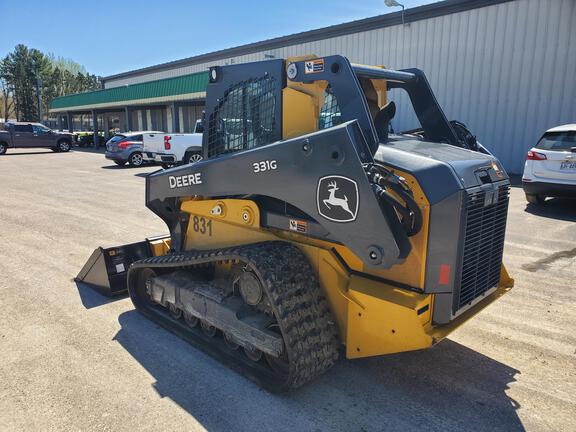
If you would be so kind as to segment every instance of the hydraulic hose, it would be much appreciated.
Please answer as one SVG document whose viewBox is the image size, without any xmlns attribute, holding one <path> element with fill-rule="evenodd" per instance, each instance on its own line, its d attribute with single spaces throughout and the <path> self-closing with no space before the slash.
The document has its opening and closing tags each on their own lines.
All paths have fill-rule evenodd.
<svg viewBox="0 0 576 432">
<path fill-rule="evenodd" d="M 374 164 L 372 170 L 372 177 L 373 183 L 379 187 L 373 189 L 378 198 L 390 205 L 395 209 L 399 216 L 400 221 L 405 230 L 407 236 L 411 236 L 415 235 L 421 230 L 423 221 L 422 214 L 417 202 L 413 197 L 413 193 L 402 177 L 396 175 L 381 165 Z M 394 192 L 395 196 L 388 191 Z"/>
</svg>

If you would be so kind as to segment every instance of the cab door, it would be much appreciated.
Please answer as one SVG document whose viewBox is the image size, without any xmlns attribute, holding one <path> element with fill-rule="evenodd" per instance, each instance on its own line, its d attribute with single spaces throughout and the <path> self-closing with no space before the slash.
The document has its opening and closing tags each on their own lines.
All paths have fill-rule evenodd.
<svg viewBox="0 0 576 432">
<path fill-rule="evenodd" d="M 50 147 L 54 146 L 54 137 L 51 130 L 41 125 L 32 125 L 33 131 L 33 142 L 32 146 L 37 147 Z"/>
<path fill-rule="evenodd" d="M 31 124 L 16 124 L 14 126 L 13 143 L 15 147 L 34 147 L 34 136 L 33 129 Z"/>
</svg>

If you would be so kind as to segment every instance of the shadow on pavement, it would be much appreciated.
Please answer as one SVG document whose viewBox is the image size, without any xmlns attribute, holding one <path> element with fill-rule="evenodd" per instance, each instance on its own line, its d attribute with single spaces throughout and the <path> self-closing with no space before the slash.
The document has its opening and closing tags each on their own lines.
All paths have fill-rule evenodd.
<svg viewBox="0 0 576 432">
<path fill-rule="evenodd" d="M 148 168 L 155 167 L 152 165 L 143 165 L 139 167 L 134 167 L 127 164 L 121 166 L 116 164 L 111 164 L 113 165 L 109 165 L 101 166 L 102 169 L 119 170 L 139 169 L 144 168 Z M 142 173 L 142 175 L 138 174 L 134 174 L 137 176 L 144 176 L 153 171 L 150 172 Z"/>
<path fill-rule="evenodd" d="M 12 152 L 8 151 L 1 157 L 14 156 L 35 155 L 41 154 L 44 155 L 59 154 L 59 152 L 55 152 L 49 149 L 45 151 L 24 152 Z"/>
<path fill-rule="evenodd" d="M 122 170 L 124 169 L 131 168 L 129 165 L 125 165 L 121 166 L 116 164 L 111 164 L 113 165 L 108 165 L 100 167 L 103 169 Z"/>
<path fill-rule="evenodd" d="M 153 172 L 140 172 L 142 173 L 137 173 L 133 175 L 137 177 L 145 178 Z"/>
<path fill-rule="evenodd" d="M 148 320 L 135 311 L 128 311 L 119 316 L 121 327 L 115 338 L 155 379 L 154 388 L 161 397 L 169 397 L 209 430 L 273 430 L 277 431 L 310 430 L 466 430 L 524 430 L 516 411 L 520 406 L 505 393 L 519 371 L 450 340 L 446 340 L 431 350 L 352 361 L 341 360 L 330 372 L 293 393 L 278 395 L 268 393 Z"/>
<path fill-rule="evenodd" d="M 90 309 L 98 307 L 127 297 L 127 294 L 124 294 L 112 297 L 108 297 L 100 293 L 93 288 L 86 284 L 82 282 L 74 281 L 76 285 L 81 301 L 83 305 L 86 309 Z"/>
<path fill-rule="evenodd" d="M 72 148 L 73 151 L 82 152 L 93 153 L 97 153 L 104 154 L 106 150 L 106 146 L 101 146 L 97 148 L 91 147 L 78 147 L 76 146 Z"/>
<path fill-rule="evenodd" d="M 552 198 L 547 200 L 542 204 L 538 205 L 530 204 L 526 205 L 525 211 L 533 215 L 565 221 L 576 221 L 576 199 L 556 198 Z"/>
</svg>

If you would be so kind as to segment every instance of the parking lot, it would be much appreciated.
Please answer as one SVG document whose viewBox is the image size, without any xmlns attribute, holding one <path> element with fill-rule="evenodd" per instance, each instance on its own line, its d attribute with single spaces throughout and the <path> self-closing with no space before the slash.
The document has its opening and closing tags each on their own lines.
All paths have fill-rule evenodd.
<svg viewBox="0 0 576 432">
<path fill-rule="evenodd" d="M 521 187 L 513 187 L 509 213 L 505 261 L 517 287 L 432 350 L 354 361 L 341 360 L 328 374 L 296 392 L 285 395 L 271 395 L 140 316 L 127 298 L 112 301 L 72 281 L 95 246 L 127 243 L 167 231 L 161 221 L 144 206 L 144 175 L 158 168 L 120 168 L 93 151 L 54 152 L 42 150 L 13 150 L 0 160 L 0 430 L 272 430 L 279 431 L 466 430 L 576 430 L 576 202 L 554 199 L 541 208 L 527 207 Z"/>
</svg>

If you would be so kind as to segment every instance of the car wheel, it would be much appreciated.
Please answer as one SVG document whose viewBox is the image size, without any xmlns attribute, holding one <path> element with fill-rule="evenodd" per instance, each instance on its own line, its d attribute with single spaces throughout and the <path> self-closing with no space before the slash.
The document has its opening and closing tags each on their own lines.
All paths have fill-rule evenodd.
<svg viewBox="0 0 576 432">
<path fill-rule="evenodd" d="M 120 161 L 116 160 L 113 162 L 119 166 L 124 166 L 126 163 L 126 161 Z"/>
<path fill-rule="evenodd" d="M 0 155 L 2 155 L 6 154 L 8 146 L 4 143 L 0 143 Z"/>
<path fill-rule="evenodd" d="M 544 203 L 545 199 L 543 196 L 535 194 L 530 194 L 526 193 L 526 199 L 528 203 L 536 205 L 540 205 Z"/>
<path fill-rule="evenodd" d="M 142 154 L 139 152 L 135 152 L 130 155 L 130 156 L 128 161 L 131 167 L 138 167 L 142 166 L 144 162 Z"/>
<path fill-rule="evenodd" d="M 189 152 L 185 154 L 185 156 L 183 162 L 185 164 L 195 163 L 201 160 L 202 160 L 202 153 L 200 152 Z"/>
<path fill-rule="evenodd" d="M 70 150 L 71 146 L 70 142 L 66 140 L 61 140 L 63 141 L 58 142 L 57 147 L 59 152 L 67 152 Z"/>
</svg>

